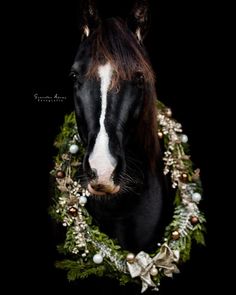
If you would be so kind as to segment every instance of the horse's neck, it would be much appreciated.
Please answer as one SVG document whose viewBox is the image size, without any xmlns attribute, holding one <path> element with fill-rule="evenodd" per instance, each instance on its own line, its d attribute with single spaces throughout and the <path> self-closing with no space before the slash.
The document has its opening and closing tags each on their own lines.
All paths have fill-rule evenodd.
<svg viewBox="0 0 236 295">
<path fill-rule="evenodd" d="M 160 173 L 152 174 L 148 171 L 144 171 L 144 182 L 142 188 L 141 193 L 131 193 L 108 199 L 99 200 L 91 199 L 89 203 L 89 209 L 94 219 L 100 227 L 100 229 L 106 232 L 110 236 L 117 239 L 121 245 L 128 250 L 136 252 L 142 249 L 145 250 L 151 249 L 158 241 L 158 237 L 162 235 L 163 200 L 164 196 L 163 185 L 160 175 Z"/>
</svg>

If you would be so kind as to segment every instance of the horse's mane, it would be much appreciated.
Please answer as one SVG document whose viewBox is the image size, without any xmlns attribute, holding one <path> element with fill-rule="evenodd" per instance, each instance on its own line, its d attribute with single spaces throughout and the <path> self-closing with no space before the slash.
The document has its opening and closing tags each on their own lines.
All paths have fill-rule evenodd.
<svg viewBox="0 0 236 295">
<path fill-rule="evenodd" d="M 92 61 L 88 71 L 87 76 L 96 78 L 98 66 L 109 61 L 114 69 L 114 73 L 112 79 L 111 88 L 115 87 L 119 90 L 119 80 L 133 80 L 136 73 L 141 72 L 144 78 L 144 101 L 141 115 L 137 129 L 137 139 L 143 148 L 145 155 L 148 159 L 149 166 L 153 171 L 156 167 L 157 157 L 159 153 L 159 142 L 157 136 L 156 103 L 155 76 L 146 53 L 144 49 L 135 36 L 130 30 L 125 22 L 118 18 L 111 18 L 102 22 L 96 30 L 92 33 L 90 38 L 92 46 Z"/>
</svg>

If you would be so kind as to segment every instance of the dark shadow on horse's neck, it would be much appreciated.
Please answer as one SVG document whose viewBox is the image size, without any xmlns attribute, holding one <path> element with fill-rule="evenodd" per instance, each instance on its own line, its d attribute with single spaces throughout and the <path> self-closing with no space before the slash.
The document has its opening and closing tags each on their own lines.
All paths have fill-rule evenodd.
<svg viewBox="0 0 236 295">
<path fill-rule="evenodd" d="M 143 154 L 137 151 L 138 150 L 132 151 L 128 152 L 132 154 L 133 160 L 139 162 L 139 166 L 142 171 L 142 182 L 133 187 L 133 190 L 129 192 L 125 192 L 116 196 L 101 197 L 98 199 L 95 197 L 90 198 L 88 208 L 95 221 L 99 226 L 101 230 L 105 232 L 111 237 L 117 239 L 121 246 L 130 251 L 137 252 L 141 250 L 151 251 L 155 249 L 157 244 L 163 235 L 164 227 L 169 216 L 167 208 L 170 203 L 168 199 L 166 185 L 163 173 L 161 157 L 157 162 L 155 172 L 152 172 L 147 163 L 145 163 Z M 127 153 L 127 158 L 129 157 Z"/>
</svg>

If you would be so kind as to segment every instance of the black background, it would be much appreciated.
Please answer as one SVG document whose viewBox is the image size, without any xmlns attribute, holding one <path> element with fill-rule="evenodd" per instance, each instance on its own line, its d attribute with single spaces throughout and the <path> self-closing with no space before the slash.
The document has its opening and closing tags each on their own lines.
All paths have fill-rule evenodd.
<svg viewBox="0 0 236 295">
<path fill-rule="evenodd" d="M 21 78 L 30 86 L 24 99 L 26 120 L 22 124 L 22 142 L 18 143 L 22 147 L 23 159 L 21 166 L 27 172 L 16 171 L 23 175 L 24 183 L 32 185 L 32 189 L 24 185 L 24 204 L 20 203 L 23 210 L 19 219 L 21 229 L 16 238 L 20 247 L 16 257 L 21 259 L 14 270 L 24 291 L 34 288 L 42 292 L 51 291 L 52 293 L 81 294 L 92 292 L 99 294 L 106 294 L 124 292 L 132 294 L 132 288 L 120 288 L 116 282 L 99 279 L 92 279 L 74 284 L 68 283 L 63 272 L 55 269 L 54 264 L 56 256 L 56 234 L 47 210 L 50 202 L 49 185 L 49 172 L 52 167 L 52 158 L 54 153 L 53 142 L 66 113 L 73 111 L 72 84 L 68 76 L 80 39 L 80 33 L 78 27 L 79 1 L 69 1 L 60 3 L 56 1 L 45 2 L 37 1 L 27 7 L 26 25 L 27 41 L 24 50 L 27 67 Z M 212 39 L 215 33 L 210 17 L 212 8 L 207 7 L 204 1 L 151 1 L 151 3 L 151 26 L 144 43 L 150 56 L 157 79 L 157 91 L 159 99 L 172 108 L 174 117 L 183 124 L 184 132 L 188 135 L 191 148 L 192 160 L 201 170 L 204 192 L 202 206 L 208 221 L 207 248 L 197 247 L 193 249 L 191 260 L 181 268 L 181 274 L 163 283 L 161 294 L 169 294 L 173 292 L 184 294 L 198 294 L 202 292 L 208 293 L 215 287 L 220 288 L 221 272 L 218 262 L 217 250 L 221 234 L 216 207 L 221 197 L 218 181 L 220 177 L 217 171 L 217 166 L 223 160 L 215 155 L 214 150 L 218 147 L 221 140 L 214 130 L 219 115 L 215 115 L 217 106 L 213 84 L 212 51 Z M 98 1 L 99 12 L 103 17 L 128 15 L 132 1 Z M 65 102 L 39 102 L 33 97 L 36 93 L 41 96 L 53 96 L 57 94 L 66 98 Z"/>
</svg>

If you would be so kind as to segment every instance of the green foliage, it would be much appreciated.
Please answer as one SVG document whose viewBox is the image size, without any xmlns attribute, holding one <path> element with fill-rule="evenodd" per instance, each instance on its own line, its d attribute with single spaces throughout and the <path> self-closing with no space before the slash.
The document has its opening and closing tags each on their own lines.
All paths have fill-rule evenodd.
<svg viewBox="0 0 236 295">
<path fill-rule="evenodd" d="M 181 203 L 181 197 L 179 189 L 178 191 L 177 189 L 175 197 L 174 202 L 175 207 L 179 206 Z"/>
<path fill-rule="evenodd" d="M 205 242 L 204 231 L 202 228 L 202 227 L 200 228 L 196 228 L 198 229 L 193 230 L 192 237 L 196 242 L 198 244 L 200 244 L 204 246 L 206 245 Z"/>
<path fill-rule="evenodd" d="M 192 240 L 190 236 L 187 236 L 182 239 L 181 238 L 182 242 L 180 249 L 180 253 L 181 261 L 184 262 L 185 262 L 190 259 L 190 255 L 192 243 Z"/>
<path fill-rule="evenodd" d="M 69 281 L 73 281 L 77 279 L 84 279 L 91 275 L 102 276 L 103 276 L 106 270 L 105 266 L 102 264 L 103 265 L 98 265 L 94 263 L 89 262 L 85 263 L 82 259 L 76 261 L 67 259 L 65 260 L 56 262 L 56 266 L 57 268 L 67 270 L 67 276 Z"/>
<path fill-rule="evenodd" d="M 64 245 L 65 250 L 67 250 L 67 252 L 72 252 L 72 251 L 76 245 L 76 243 L 74 235 L 74 228 L 72 227 L 68 227 L 66 235 L 66 237 Z"/>
<path fill-rule="evenodd" d="M 123 285 L 127 285 L 126 284 L 131 282 L 131 278 L 130 275 L 124 274 L 123 273 L 119 276 L 118 280 L 119 278 L 119 281 L 120 285 L 125 286 Z"/>
<path fill-rule="evenodd" d="M 157 100 L 156 104 L 157 110 L 163 111 L 166 107 L 160 100 Z"/>
<path fill-rule="evenodd" d="M 55 142 L 54 143 L 55 147 L 59 150 L 58 156 L 56 157 L 56 161 L 60 161 L 61 159 L 61 155 L 67 152 L 68 152 L 68 148 L 74 137 L 74 136 L 78 134 L 78 132 L 76 124 L 75 113 L 73 112 L 65 116 L 65 118 L 63 126 L 61 127 L 61 131 L 56 138 Z M 84 149 L 81 143 L 77 142 L 77 143 L 79 147 L 79 151 L 76 156 L 77 158 L 79 154 L 80 158 L 84 153 Z M 75 158 L 75 156 L 71 156 Z M 63 163 L 66 164 L 66 163 L 67 162 Z M 72 165 L 73 167 L 73 162 Z"/>
<path fill-rule="evenodd" d="M 121 246 L 116 243 L 118 242 L 114 240 L 109 238 L 106 234 L 101 232 L 97 226 L 92 226 L 92 230 L 91 232 L 94 240 L 95 240 L 104 244 L 115 252 L 121 250 Z M 128 253 L 127 251 L 123 252 L 126 254 L 126 252 Z"/>
<path fill-rule="evenodd" d="M 57 268 L 68 271 L 67 272 L 67 277 L 69 281 L 73 281 L 77 279 L 85 279 L 90 276 L 93 275 L 100 277 L 104 276 L 115 279 L 114 278 L 118 279 L 118 280 L 121 285 L 125 285 L 130 282 L 132 281 L 132 279 L 128 274 L 120 273 L 115 270 L 111 269 L 109 265 L 104 260 L 103 264 L 99 265 L 96 264 L 92 262 L 91 263 L 92 259 L 85 261 L 82 259 L 78 260 L 74 261 L 76 260 L 64 259 L 66 260 L 58 261 L 54 264 Z"/>
<path fill-rule="evenodd" d="M 65 115 L 65 118 L 63 126 L 61 127 L 61 131 L 56 138 L 54 145 L 59 149 L 59 153 L 63 153 L 68 144 L 68 143 L 72 137 L 76 134 L 76 130 L 75 126 L 76 126 L 75 118 L 75 114 L 73 111 L 71 114 Z"/>
</svg>

